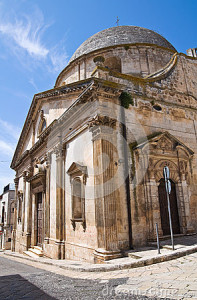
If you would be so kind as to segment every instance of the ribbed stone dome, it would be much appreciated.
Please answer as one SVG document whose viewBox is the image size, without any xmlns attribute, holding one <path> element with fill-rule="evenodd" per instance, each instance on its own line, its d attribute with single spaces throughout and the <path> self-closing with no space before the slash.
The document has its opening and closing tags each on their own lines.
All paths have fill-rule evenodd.
<svg viewBox="0 0 197 300">
<path fill-rule="evenodd" d="M 71 62 L 82 55 L 90 53 L 96 50 L 108 47 L 113 46 L 128 44 L 143 43 L 152 44 L 165 47 L 175 51 L 177 50 L 163 37 L 157 33 L 151 30 L 140 27 L 134 26 L 116 26 L 99 32 L 93 35 L 80 45 L 71 58 L 69 62 Z"/>
</svg>

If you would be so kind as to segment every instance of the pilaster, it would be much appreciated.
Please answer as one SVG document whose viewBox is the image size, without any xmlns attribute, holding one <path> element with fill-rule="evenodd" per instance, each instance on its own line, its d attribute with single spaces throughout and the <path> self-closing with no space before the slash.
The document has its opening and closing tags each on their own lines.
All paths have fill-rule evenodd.
<svg viewBox="0 0 197 300">
<path fill-rule="evenodd" d="M 56 236 L 57 254 L 57 258 L 62 260 L 65 256 L 64 241 L 64 214 L 63 187 L 63 148 L 60 140 L 60 142 L 58 145 L 55 150 L 56 156 Z"/>
<path fill-rule="evenodd" d="M 14 183 L 15 181 L 15 198 L 14 213 L 14 221 L 12 234 L 11 247 L 12 252 L 15 252 L 16 235 L 17 221 L 17 211 L 18 195 L 18 190 L 19 178 L 15 178 Z"/>
<path fill-rule="evenodd" d="M 37 240 L 37 224 L 36 209 L 37 211 L 36 202 L 36 198 L 35 194 L 32 193 L 32 226 L 31 241 L 31 245 L 34 246 L 35 246 L 37 242 L 36 238 Z"/>
<path fill-rule="evenodd" d="M 27 210 L 27 231 L 26 233 L 27 249 L 30 248 L 31 242 L 32 223 L 32 202 L 31 191 L 31 187 L 30 182 L 28 182 L 26 183 L 28 191 L 27 192 L 27 197 L 26 202 L 27 208 L 26 212 Z"/>
<path fill-rule="evenodd" d="M 51 162 L 51 155 L 49 152 L 46 156 L 46 187 L 45 204 L 45 235 L 44 233 L 45 238 L 45 242 L 48 242 L 48 240 L 50 237 L 50 180 Z"/>
<path fill-rule="evenodd" d="M 23 197 L 22 212 L 22 232 L 24 232 L 25 218 L 25 210 L 26 194 L 26 172 L 24 172 L 23 175 Z"/>
<path fill-rule="evenodd" d="M 117 218 L 116 213 L 117 205 L 116 201 L 119 196 L 114 178 L 116 170 L 115 169 L 115 163 L 114 156 L 116 152 L 117 138 L 116 132 L 114 129 L 116 126 L 116 121 L 108 117 L 97 116 L 90 124 L 90 130 L 92 131 L 93 139 L 93 155 L 95 174 L 94 180 L 95 186 L 95 203 L 97 234 L 97 248 L 94 253 L 95 261 L 101 262 L 104 260 L 120 257 L 121 253 L 118 248 L 117 225 Z"/>
</svg>

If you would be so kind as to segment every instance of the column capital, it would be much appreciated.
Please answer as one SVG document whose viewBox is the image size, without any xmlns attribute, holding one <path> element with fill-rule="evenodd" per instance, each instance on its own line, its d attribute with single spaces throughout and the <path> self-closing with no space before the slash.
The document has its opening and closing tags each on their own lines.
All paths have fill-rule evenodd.
<svg viewBox="0 0 197 300">
<path fill-rule="evenodd" d="M 51 152 L 49 152 L 45 154 L 46 167 L 47 169 L 50 168 L 51 162 Z"/>
<path fill-rule="evenodd" d="M 23 178 L 23 182 L 27 182 L 26 181 L 27 177 L 26 179 L 27 175 L 26 177 L 26 172 L 25 170 L 22 174 Z"/>
<path fill-rule="evenodd" d="M 98 114 L 94 116 L 93 119 L 91 119 L 88 123 L 88 127 L 91 128 L 95 126 L 107 126 L 112 128 L 116 128 L 116 126 L 117 120 L 114 119 L 107 116 L 99 115 Z"/>
<path fill-rule="evenodd" d="M 105 139 L 115 133 L 116 131 L 117 124 L 117 120 L 114 119 L 107 116 L 96 115 L 95 117 L 88 122 L 88 126 L 90 131 L 91 131 L 93 136 L 93 140 L 100 139 L 104 138 Z"/>
<path fill-rule="evenodd" d="M 15 188 L 18 188 L 19 180 L 19 178 L 17 177 L 15 177 L 14 182 L 15 184 Z"/>
<path fill-rule="evenodd" d="M 56 160 L 59 159 L 61 159 L 63 155 L 63 148 L 62 143 L 60 143 L 54 148 L 54 152 L 56 155 Z"/>
</svg>

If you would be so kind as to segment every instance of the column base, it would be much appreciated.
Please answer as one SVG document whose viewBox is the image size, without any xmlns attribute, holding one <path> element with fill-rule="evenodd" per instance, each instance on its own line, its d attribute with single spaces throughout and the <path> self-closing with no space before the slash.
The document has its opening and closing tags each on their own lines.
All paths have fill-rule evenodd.
<svg viewBox="0 0 197 300">
<path fill-rule="evenodd" d="M 65 259 L 65 245 L 64 241 L 57 241 L 56 239 L 55 244 L 57 247 L 57 259 Z"/>
<path fill-rule="evenodd" d="M 44 240 L 44 244 L 49 244 L 49 238 L 45 237 Z"/>
<path fill-rule="evenodd" d="M 26 233 L 26 243 L 27 251 L 31 246 L 31 233 Z"/>
<path fill-rule="evenodd" d="M 109 260 L 113 259 L 120 258 L 123 256 L 120 250 L 107 250 L 100 248 L 98 249 L 96 249 L 93 254 L 94 254 L 94 262 L 97 263 L 105 263 L 103 262 Z"/>
<path fill-rule="evenodd" d="M 195 229 L 191 226 L 187 228 L 186 234 L 192 234 L 196 233 Z"/>
<path fill-rule="evenodd" d="M 54 239 L 49 238 L 45 238 L 44 241 L 43 246 L 43 250 L 44 256 L 54 259 L 65 259 L 65 242 Z"/>
</svg>

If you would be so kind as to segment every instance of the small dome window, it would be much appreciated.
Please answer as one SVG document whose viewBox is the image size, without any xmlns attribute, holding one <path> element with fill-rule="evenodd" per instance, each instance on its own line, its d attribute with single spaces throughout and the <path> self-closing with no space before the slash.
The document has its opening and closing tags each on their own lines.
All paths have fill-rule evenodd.
<svg viewBox="0 0 197 300">
<path fill-rule="evenodd" d="M 162 107 L 161 106 L 156 104 L 157 105 L 153 105 L 153 108 L 157 111 L 162 111 Z"/>
<path fill-rule="evenodd" d="M 106 67 L 114 71 L 121 73 L 121 59 L 118 57 L 110 57 L 106 59 L 104 63 L 105 67 Z"/>
</svg>

